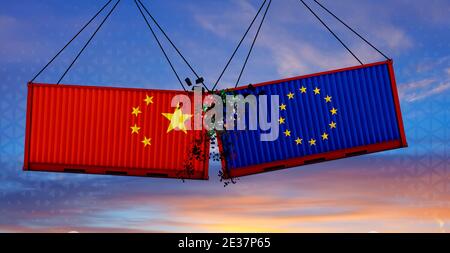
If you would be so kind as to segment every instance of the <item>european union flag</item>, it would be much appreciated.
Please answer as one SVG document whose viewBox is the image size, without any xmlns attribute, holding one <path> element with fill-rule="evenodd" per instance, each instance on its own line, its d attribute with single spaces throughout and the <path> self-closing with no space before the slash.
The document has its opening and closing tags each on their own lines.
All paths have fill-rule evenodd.
<svg viewBox="0 0 450 253">
<path fill-rule="evenodd" d="M 226 176 L 231 177 L 247 175 L 267 171 L 368 153 L 396 148 L 405 147 L 406 143 L 393 70 L 392 61 L 387 61 L 344 69 L 258 84 L 251 88 L 244 87 L 233 90 L 233 94 L 262 94 L 279 96 L 279 118 L 270 120 L 277 120 L 279 125 L 279 137 L 274 141 L 260 141 L 262 130 L 227 130 L 219 134 L 219 144 L 222 154 L 223 171 Z"/>
</svg>

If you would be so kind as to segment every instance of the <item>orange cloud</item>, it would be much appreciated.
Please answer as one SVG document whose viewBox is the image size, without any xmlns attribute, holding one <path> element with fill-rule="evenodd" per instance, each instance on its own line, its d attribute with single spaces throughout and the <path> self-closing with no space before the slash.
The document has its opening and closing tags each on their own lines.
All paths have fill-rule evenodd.
<svg viewBox="0 0 450 253">
<path fill-rule="evenodd" d="M 150 218 L 137 223 L 135 229 L 152 230 L 161 226 L 167 231 L 196 232 L 367 232 L 371 231 L 386 232 L 442 232 L 450 220 L 450 196 L 431 187 L 413 187 L 426 181 L 427 175 L 414 175 L 387 173 L 386 168 L 366 167 L 351 167 L 320 170 L 313 167 L 303 170 L 288 170 L 259 176 L 226 188 L 215 195 L 208 190 L 211 186 L 206 187 L 204 192 L 188 195 L 181 193 L 158 197 L 148 197 L 144 194 L 123 199 L 116 208 L 140 207 L 141 209 L 158 207 L 165 218 L 161 220 Z"/>
</svg>

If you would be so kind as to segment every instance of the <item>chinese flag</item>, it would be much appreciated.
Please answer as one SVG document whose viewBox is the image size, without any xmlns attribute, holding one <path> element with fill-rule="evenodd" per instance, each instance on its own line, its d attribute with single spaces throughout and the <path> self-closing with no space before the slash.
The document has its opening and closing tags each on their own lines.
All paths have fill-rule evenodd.
<svg viewBox="0 0 450 253">
<path fill-rule="evenodd" d="M 85 86 L 41 84 L 29 83 L 28 88 L 27 116 L 24 170 L 39 170 L 61 172 L 74 172 L 94 174 L 107 174 L 195 179 L 208 179 L 208 160 L 209 144 L 204 130 L 193 130 L 194 102 L 190 105 L 172 107 L 172 98 L 177 95 L 185 95 L 193 99 L 192 92 Z"/>
</svg>

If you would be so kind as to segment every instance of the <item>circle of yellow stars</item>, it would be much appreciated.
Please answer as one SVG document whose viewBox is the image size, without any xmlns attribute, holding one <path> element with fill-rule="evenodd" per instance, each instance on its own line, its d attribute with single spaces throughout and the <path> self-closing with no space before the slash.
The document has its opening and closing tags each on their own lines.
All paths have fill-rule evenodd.
<svg viewBox="0 0 450 253">
<path fill-rule="evenodd" d="M 178 129 L 182 131 L 187 135 L 187 130 L 185 122 L 193 116 L 189 114 L 184 114 L 178 105 L 173 113 L 162 113 L 162 117 L 163 116 L 170 121 L 167 131 L 167 133 L 175 129 Z M 136 119 L 142 112 L 140 106 L 132 107 L 131 113 Z M 134 125 L 130 127 L 132 136 L 133 134 L 139 135 L 141 129 L 142 128 L 135 123 Z M 151 146 L 152 139 L 144 135 L 142 140 L 139 142 L 143 143 L 144 147 Z M 146 106 L 150 106 L 153 102 L 153 96 L 146 95 L 144 101 Z"/>
<path fill-rule="evenodd" d="M 337 127 L 337 123 L 333 119 L 328 125 L 328 131 L 324 131 L 320 136 L 321 141 L 325 142 L 328 141 L 330 132 Z M 292 138 L 296 145 L 303 145 L 303 140 L 301 136 L 291 136 L 291 131 L 287 128 L 283 133 L 286 138 Z M 329 111 L 329 112 L 332 117 L 336 117 L 338 113 L 338 109 L 333 106 Z M 327 95 L 323 97 L 325 104 L 331 104 L 333 97 L 327 94 Z M 316 146 L 317 142 L 316 138 L 312 138 L 306 141 L 311 147 Z M 316 86 L 312 91 L 315 96 L 321 96 L 321 89 Z M 300 95 L 306 95 L 308 90 L 305 86 L 299 88 Z M 290 100 L 294 99 L 296 94 L 292 92 L 286 94 L 287 99 Z M 279 125 L 282 125 L 286 123 L 286 118 L 281 116 L 278 120 Z M 280 111 L 287 111 L 287 105 L 283 103 L 279 107 Z"/>
</svg>

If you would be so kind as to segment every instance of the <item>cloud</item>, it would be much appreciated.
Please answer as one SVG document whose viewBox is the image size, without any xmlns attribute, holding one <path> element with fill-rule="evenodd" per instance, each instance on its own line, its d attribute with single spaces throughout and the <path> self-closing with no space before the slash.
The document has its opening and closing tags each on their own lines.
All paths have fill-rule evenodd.
<svg viewBox="0 0 450 253">
<path fill-rule="evenodd" d="M 259 37 L 250 62 L 251 67 L 265 73 L 271 68 L 276 70 L 277 78 L 282 77 L 304 74 L 314 71 L 321 71 L 359 64 L 358 63 L 325 29 L 317 24 L 316 20 L 304 10 L 294 0 L 276 4 L 270 10 Z M 373 4 L 357 3 L 359 11 L 354 13 L 351 17 L 351 23 L 357 22 L 360 27 L 367 27 L 372 38 L 392 51 L 398 53 L 409 49 L 414 46 L 413 40 L 406 31 L 392 22 L 390 14 L 385 14 L 385 12 L 373 13 Z M 221 12 L 208 15 L 193 14 L 199 25 L 205 30 L 219 37 L 235 44 L 243 33 L 257 10 L 257 6 L 250 5 L 250 1 L 232 1 L 233 8 L 224 7 Z M 359 56 L 367 62 L 379 60 L 380 56 L 347 30 L 343 30 L 346 35 L 351 34 L 350 45 Z M 255 26 L 240 50 L 245 52 L 254 34 Z M 246 74 L 250 76 L 249 69 Z M 372 24 L 376 22 L 376 27 Z"/>
<path fill-rule="evenodd" d="M 426 76 L 419 79 L 415 80 L 405 83 L 399 85 L 399 95 L 401 99 L 407 102 L 415 102 L 440 94 L 444 93 L 450 89 L 450 68 L 448 67 L 450 63 L 450 56 L 445 56 L 438 59 L 435 59 L 431 61 L 424 61 L 424 63 L 420 63 L 412 70 L 416 73 L 409 73 L 413 76 Z"/>
<path fill-rule="evenodd" d="M 48 30 L 49 29 L 48 22 L 55 26 L 51 27 L 56 30 L 59 29 L 63 29 L 66 31 L 70 31 L 79 20 L 72 18 L 65 18 L 64 22 L 56 22 L 47 16 L 41 13 L 42 17 L 29 16 L 25 19 L 21 19 L 14 16 L 4 15 L 0 15 L 0 53 L 3 57 L 0 57 L 0 63 L 18 63 L 22 64 L 27 61 L 35 61 L 40 57 L 49 58 L 48 52 L 53 52 L 56 48 L 60 48 L 62 42 L 55 43 L 54 38 L 43 43 L 41 41 L 48 37 L 52 37 L 54 34 L 49 35 Z"/>
<path fill-rule="evenodd" d="M 380 173 L 381 169 L 388 172 L 389 168 L 380 168 L 379 165 L 367 166 L 362 162 L 355 162 L 344 170 L 336 169 L 327 169 L 319 171 L 312 169 L 303 172 L 285 171 L 256 179 L 252 182 L 246 182 L 246 186 L 238 185 L 227 195 L 205 197 L 201 196 L 193 196 L 189 200 L 174 196 L 168 199 L 166 206 L 170 207 L 167 211 L 173 217 L 182 217 L 186 220 L 199 221 L 194 226 L 196 231 L 221 231 L 225 232 L 240 231 L 252 232 L 257 231 L 276 231 L 280 232 L 332 230 L 336 232 L 348 230 L 359 232 L 374 230 L 385 232 L 402 230 L 409 226 L 411 230 L 416 224 L 405 225 L 411 220 L 422 221 L 428 226 L 430 232 L 438 229 L 434 221 L 434 216 L 447 221 L 450 217 L 450 213 L 445 205 L 440 207 L 438 203 L 446 203 L 449 199 L 443 194 L 434 196 L 432 201 L 427 200 L 423 191 L 434 191 L 430 188 L 411 189 L 409 179 L 399 180 L 405 174 L 385 173 Z M 409 178 L 415 182 L 425 180 L 426 176 L 420 176 L 416 175 Z M 341 222 L 353 225 L 343 228 L 329 226 Z M 390 224 L 382 224 L 382 220 L 391 220 Z M 146 203 L 142 198 L 138 203 Z M 300 172 L 302 176 L 293 176 Z M 403 191 L 409 195 L 402 195 Z M 282 185 L 278 184 L 282 180 Z"/>
<path fill-rule="evenodd" d="M 24 28 L 20 21 L 13 17 L 4 15 L 0 15 L 0 52 L 2 55 L 0 62 L 7 60 L 12 60 L 22 55 L 24 51 L 31 50 L 33 44 L 24 38 L 19 31 L 23 30 Z"/>
<path fill-rule="evenodd" d="M 404 99 L 409 102 L 414 102 L 430 97 L 434 95 L 440 94 L 450 89 L 450 81 L 448 80 L 444 82 L 440 83 L 437 83 L 436 80 L 431 80 L 433 85 L 429 85 L 431 86 L 428 90 L 422 91 L 414 91 L 403 96 Z M 429 80 L 424 80 L 422 81 L 417 82 L 419 83 L 425 81 L 431 81 Z M 414 84 L 416 83 L 411 83 L 408 85 Z"/>
<path fill-rule="evenodd" d="M 407 15 L 410 20 L 412 20 L 409 8 L 405 8 L 404 4 L 399 1 L 353 1 L 349 0 L 334 6 L 336 11 L 344 9 L 344 11 L 340 13 L 342 18 L 351 26 L 380 49 L 389 55 L 399 55 L 413 48 L 415 44 L 412 34 L 404 24 L 397 22 L 397 18 L 401 15 Z M 351 40 L 355 44 L 364 45 L 373 52 L 374 51 L 361 41 L 355 35 Z M 349 31 L 342 28 L 343 32 L 353 35 Z M 398 9 L 402 9 L 406 11 L 399 13 Z M 416 5 L 409 2 L 408 5 Z M 348 6 L 345 9 L 341 6 Z"/>
<path fill-rule="evenodd" d="M 417 161 L 406 159 L 400 159 L 395 156 L 384 158 L 365 156 L 364 158 L 304 167 L 244 178 L 235 185 L 225 188 L 215 182 L 189 183 L 176 186 L 166 181 L 154 186 L 146 180 L 124 179 L 110 180 L 103 190 L 97 189 L 112 194 L 102 194 L 94 198 L 75 192 L 56 201 L 50 200 L 51 206 L 43 205 L 40 211 L 28 212 L 34 208 L 17 204 L 16 208 L 29 210 L 25 212 L 9 208 L 9 214 L 1 213 L 5 220 L 12 220 L 11 224 L 0 222 L 0 231 L 57 232 L 77 231 L 82 232 L 235 232 L 345 232 L 365 232 L 373 230 L 381 232 L 414 231 L 441 231 L 442 227 L 435 220 L 448 223 L 450 219 L 448 192 L 439 188 L 433 181 L 429 182 L 429 174 L 413 173 Z M 443 163 L 433 171 L 441 171 L 440 177 L 445 178 L 449 174 Z M 406 161 L 398 166 L 399 160 Z M 24 198 L 14 198 L 22 202 Z"/>
<path fill-rule="evenodd" d="M 397 27 L 390 25 L 386 25 L 378 28 L 379 29 L 374 30 L 374 32 L 377 38 L 385 42 L 388 47 L 393 51 L 403 51 L 412 48 L 414 45 L 412 38 L 403 30 L 398 27 Z"/>
<path fill-rule="evenodd" d="M 450 21 L 448 18 L 448 14 L 450 10 L 450 5 L 449 1 L 445 0 L 430 0 L 425 2 L 421 1 L 414 2 L 407 0 L 397 0 L 398 7 L 396 10 L 402 9 L 405 14 L 410 14 L 417 18 L 419 18 L 423 21 L 425 25 L 449 25 Z"/>
<path fill-rule="evenodd" d="M 303 74 L 311 72 L 341 67 L 344 66 L 354 65 L 355 61 L 344 53 L 335 53 L 331 54 L 320 50 L 308 42 L 299 40 L 294 40 L 300 44 L 286 43 L 291 45 L 287 47 L 278 46 L 274 41 L 263 44 L 270 50 L 276 64 L 278 74 L 281 76 L 290 76 Z"/>
<path fill-rule="evenodd" d="M 436 57 L 438 58 L 434 57 L 431 59 L 424 59 L 418 63 L 417 63 L 416 67 L 411 71 L 415 71 L 419 74 L 424 74 L 431 73 L 436 70 L 438 70 L 445 69 L 445 73 L 450 76 L 450 72 L 448 71 L 450 63 L 450 55 L 443 55 L 445 56 Z"/>
<path fill-rule="evenodd" d="M 225 38 L 232 39 L 236 38 L 242 34 L 245 30 L 241 31 L 242 29 L 246 29 L 251 19 L 255 14 L 257 10 L 252 6 L 250 2 L 246 1 L 236 0 L 238 1 L 232 1 L 231 9 L 229 6 L 221 6 L 221 14 L 214 13 L 208 14 L 201 14 L 201 15 L 193 10 L 191 10 L 195 12 L 194 18 L 197 23 L 204 29 L 220 37 Z M 240 26 L 236 26 L 236 24 L 241 24 Z"/>
<path fill-rule="evenodd" d="M 15 18 L 8 16 L 4 15 L 0 15 L 0 29 L 3 31 L 13 29 L 16 27 L 17 27 L 17 20 Z"/>
</svg>

